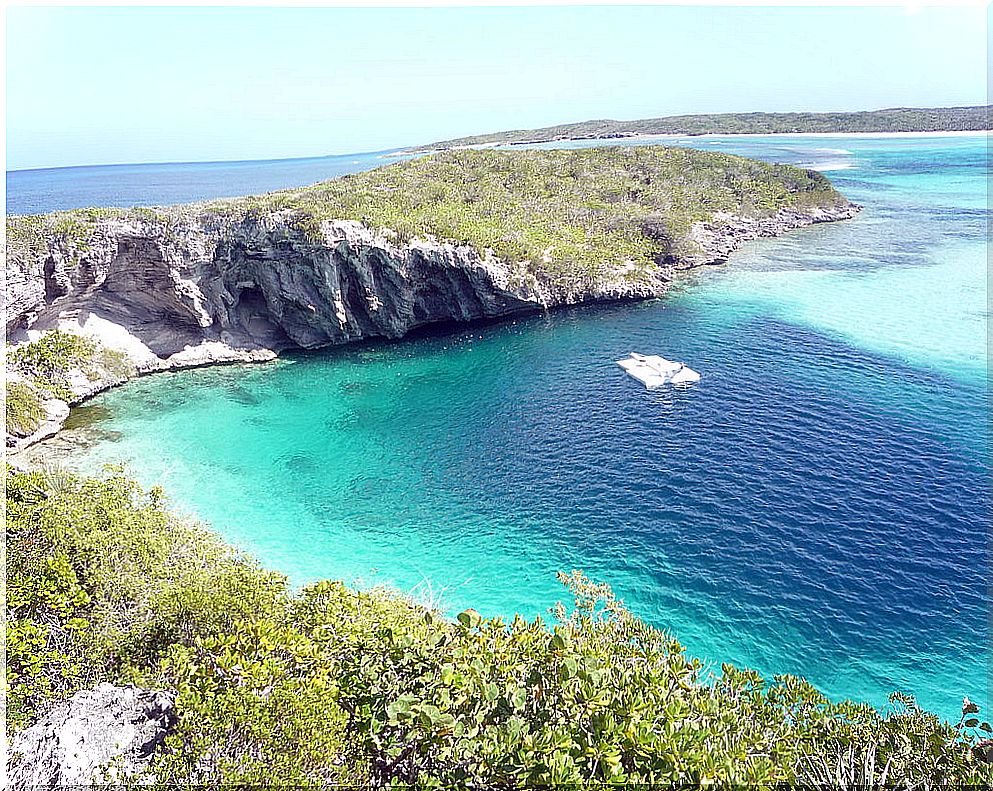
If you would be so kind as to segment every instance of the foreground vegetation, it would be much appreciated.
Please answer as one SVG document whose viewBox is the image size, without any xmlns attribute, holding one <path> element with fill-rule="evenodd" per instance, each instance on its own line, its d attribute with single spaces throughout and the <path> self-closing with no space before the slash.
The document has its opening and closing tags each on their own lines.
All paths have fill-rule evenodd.
<svg viewBox="0 0 993 791">
<path fill-rule="evenodd" d="M 543 142 L 556 140 L 613 138 L 637 135 L 670 134 L 691 135 L 714 134 L 835 133 L 967 131 L 991 129 L 989 105 L 941 108 L 894 108 L 874 111 L 823 113 L 736 113 L 683 115 L 628 121 L 601 119 L 528 130 L 516 130 L 457 138 L 414 148 L 410 151 L 423 151 L 499 143 Z"/>
<path fill-rule="evenodd" d="M 478 787 L 572 783 L 886 783 L 909 788 L 921 784 L 990 782 L 981 736 L 990 726 L 977 720 L 972 703 L 954 727 L 899 697 L 885 714 L 855 703 L 831 703 L 800 678 L 780 677 L 770 681 L 726 665 L 714 679 L 669 635 L 638 621 L 609 591 L 576 573 L 563 578 L 575 600 L 569 608 L 559 605 L 550 621 L 484 619 L 470 609 L 452 620 L 387 591 L 359 592 L 329 581 L 292 592 L 283 577 L 232 551 L 210 534 L 167 513 L 161 490 L 144 491 L 117 470 L 97 480 L 52 471 L 7 474 L 8 726 L 15 730 L 33 721 L 49 704 L 104 679 L 175 689 L 179 721 L 153 766 L 160 783 L 309 785 L 330 783 Z"/>
<path fill-rule="evenodd" d="M 847 204 L 826 178 L 816 172 L 719 153 L 667 147 L 642 147 L 561 151 L 460 151 L 428 156 L 294 190 L 159 209 L 90 209 L 36 216 L 7 218 L 8 237 L 12 260 L 33 260 L 42 248 L 56 247 L 84 259 L 102 222 L 117 219 L 153 222 L 168 236 L 186 220 L 194 218 L 210 228 L 278 214 L 317 244 L 323 241 L 322 223 L 331 220 L 356 220 L 378 229 L 388 229 L 396 241 L 430 237 L 473 246 L 484 256 L 487 251 L 543 280 L 568 285 L 616 275 L 620 267 L 633 279 L 663 260 L 697 252 L 689 233 L 692 224 L 722 211 L 749 217 L 767 217 L 782 209 L 806 210 Z"/>
</svg>

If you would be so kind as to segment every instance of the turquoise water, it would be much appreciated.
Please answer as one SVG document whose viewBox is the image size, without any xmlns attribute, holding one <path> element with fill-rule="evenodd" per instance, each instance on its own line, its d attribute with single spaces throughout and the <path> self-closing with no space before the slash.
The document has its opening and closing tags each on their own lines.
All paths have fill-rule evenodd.
<svg viewBox="0 0 993 791">
<path fill-rule="evenodd" d="M 674 632 L 695 656 L 806 676 L 828 694 L 884 704 L 893 689 L 908 692 L 947 717 L 956 717 L 963 694 L 986 702 L 986 531 L 991 517 L 987 427 L 986 151 L 984 138 L 795 138 L 698 139 L 697 144 L 828 169 L 839 188 L 866 208 L 858 218 L 751 244 L 729 266 L 695 271 L 663 302 L 578 309 L 483 326 L 452 328 L 399 343 L 371 343 L 320 354 L 299 354 L 266 366 L 218 368 L 149 377 L 102 395 L 88 409 L 97 429 L 73 460 L 85 468 L 123 459 L 145 484 L 163 483 L 179 506 L 209 521 L 225 536 L 300 583 L 324 577 L 391 585 L 455 611 L 471 605 L 487 614 L 539 614 L 562 596 L 554 572 L 578 568 L 612 584 L 637 614 Z M 694 389 L 646 392 L 612 363 L 630 350 L 653 351 L 688 362 L 704 376 Z"/>
</svg>

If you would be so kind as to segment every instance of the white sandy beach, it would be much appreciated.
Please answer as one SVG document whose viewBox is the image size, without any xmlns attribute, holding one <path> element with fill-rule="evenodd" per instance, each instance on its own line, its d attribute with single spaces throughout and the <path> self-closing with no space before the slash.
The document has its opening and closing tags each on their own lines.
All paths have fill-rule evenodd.
<svg viewBox="0 0 993 791">
<path fill-rule="evenodd" d="M 675 140 L 737 137 L 746 138 L 787 137 L 844 138 L 922 138 L 973 137 L 989 135 L 990 130 L 955 130 L 953 131 L 908 131 L 886 132 L 806 132 L 784 133 L 710 133 L 697 135 L 665 133 L 653 134 L 637 134 L 621 137 L 584 137 L 526 141 L 494 141 L 463 146 L 455 146 L 450 149 L 433 149 L 424 151 L 409 149 L 393 153 L 380 155 L 381 159 L 414 154 L 436 153 L 442 150 L 479 149 L 513 145 L 522 146 L 558 142 L 594 141 L 599 140 Z"/>
<path fill-rule="evenodd" d="M 887 132 L 812 132 L 768 133 L 708 133 L 699 135 L 666 133 L 654 134 L 637 134 L 621 137 L 587 138 L 569 138 L 521 143 L 516 145 L 523 145 L 552 142 L 566 142 L 584 140 L 636 140 L 653 139 L 676 140 L 696 140 L 718 138 L 810 137 L 821 138 L 874 138 L 957 137 L 971 137 L 988 135 L 990 130 L 957 130 L 953 131 L 909 131 Z M 489 147 L 511 144 L 511 140 L 476 145 L 467 147 Z"/>
<path fill-rule="evenodd" d="M 777 137 L 781 136 L 792 137 L 867 137 L 871 138 L 918 137 L 961 137 L 984 136 L 989 134 L 991 130 L 958 130 L 956 131 L 921 131 L 875 132 L 814 132 L 792 133 L 769 133 L 765 134 L 751 133 L 708 134 L 698 136 L 684 135 L 667 135 L 671 137 Z"/>
</svg>

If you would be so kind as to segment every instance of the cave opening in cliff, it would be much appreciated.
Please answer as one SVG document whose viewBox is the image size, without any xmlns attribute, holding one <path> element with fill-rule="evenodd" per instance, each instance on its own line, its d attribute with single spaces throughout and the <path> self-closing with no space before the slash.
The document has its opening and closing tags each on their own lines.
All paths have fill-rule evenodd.
<svg viewBox="0 0 993 791">
<path fill-rule="evenodd" d="M 232 323 L 240 329 L 254 344 L 277 349 L 295 346 L 283 328 L 273 319 L 271 309 L 262 290 L 256 286 L 249 286 L 241 289 L 231 312 Z"/>
</svg>

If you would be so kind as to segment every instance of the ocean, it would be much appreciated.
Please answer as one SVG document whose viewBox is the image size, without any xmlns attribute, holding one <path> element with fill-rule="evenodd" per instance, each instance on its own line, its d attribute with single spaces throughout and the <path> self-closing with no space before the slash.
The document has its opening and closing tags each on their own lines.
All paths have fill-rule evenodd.
<svg viewBox="0 0 993 791">
<path fill-rule="evenodd" d="M 166 205 L 265 192 L 305 185 L 347 174 L 366 170 L 396 161 L 396 152 L 383 151 L 310 158 L 211 162 L 103 165 L 6 171 L 6 210 L 8 214 L 36 214 L 77 208 Z"/>
<path fill-rule="evenodd" d="M 77 411 L 79 447 L 71 462 L 86 470 L 121 461 L 145 484 L 164 484 L 175 507 L 210 522 L 223 536 L 300 584 L 329 576 L 362 585 L 389 585 L 454 612 L 471 605 L 487 615 L 541 615 L 565 595 L 554 572 L 578 569 L 611 585 L 636 614 L 678 636 L 689 652 L 719 667 L 721 662 L 804 676 L 828 695 L 884 705 L 893 690 L 914 694 L 923 706 L 956 720 L 965 694 L 988 707 L 987 538 L 991 515 L 987 365 L 987 150 L 985 137 L 778 137 L 696 138 L 682 143 L 822 169 L 849 198 L 865 206 L 859 217 L 750 243 L 726 265 L 689 272 L 664 301 L 570 309 L 483 325 L 447 327 L 399 342 L 371 342 L 325 352 L 290 354 L 273 364 L 217 368 L 151 376 L 99 396 Z M 308 183 L 346 169 L 384 163 L 379 154 L 283 163 L 129 167 L 80 175 L 83 169 L 8 174 L 8 211 L 41 211 L 70 206 L 170 202 Z M 633 350 L 684 361 L 703 375 L 694 388 L 646 391 L 613 363 Z"/>
</svg>

